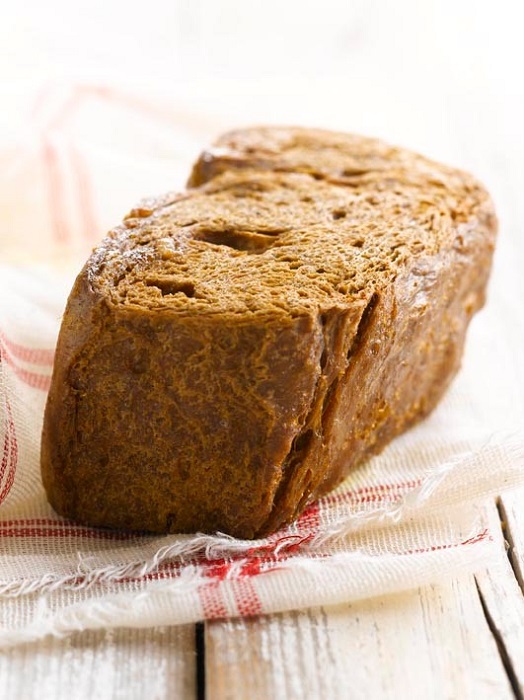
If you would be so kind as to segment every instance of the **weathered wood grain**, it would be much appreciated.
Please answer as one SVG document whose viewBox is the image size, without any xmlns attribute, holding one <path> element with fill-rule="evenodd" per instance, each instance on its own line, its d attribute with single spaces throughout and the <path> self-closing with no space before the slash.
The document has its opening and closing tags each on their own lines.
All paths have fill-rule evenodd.
<svg viewBox="0 0 524 700">
<path fill-rule="evenodd" d="M 192 699 L 196 697 L 196 661 L 194 625 L 159 629 L 123 629 L 110 632 L 80 632 L 67 639 L 45 639 L 40 642 L 0 651 L 0 699 L 5 700 L 122 700 L 137 700 Z"/>
<path fill-rule="evenodd" d="M 206 625 L 206 681 L 209 700 L 318 698 L 387 699 L 396 700 L 400 697 L 441 699 L 450 698 L 471 699 L 512 698 L 513 694 L 493 636 L 485 619 L 473 577 L 467 577 L 408 593 L 351 605 L 278 615 L 260 619 L 217 622 Z"/>
<path fill-rule="evenodd" d="M 523 581 L 524 543 L 524 492 L 520 491 L 504 496 L 499 502 L 498 513 L 494 504 L 492 515 L 493 521 L 497 521 L 500 514 L 502 530 L 492 526 L 492 531 L 498 535 L 500 547 L 500 557 L 498 566 L 491 567 L 477 576 L 479 591 L 484 607 L 486 616 L 498 645 L 500 655 L 512 684 L 515 695 L 520 700 L 524 697 L 524 598 L 522 585 Z"/>
<path fill-rule="evenodd" d="M 499 511 L 501 519 L 504 525 L 504 535 L 509 547 L 508 554 L 514 573 L 524 597 L 524 490 L 519 490 L 503 495 L 499 501 Z"/>
</svg>

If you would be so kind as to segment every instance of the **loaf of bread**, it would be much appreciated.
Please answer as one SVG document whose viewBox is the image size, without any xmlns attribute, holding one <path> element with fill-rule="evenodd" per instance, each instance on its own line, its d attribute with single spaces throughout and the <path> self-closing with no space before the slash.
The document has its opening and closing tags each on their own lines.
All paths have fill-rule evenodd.
<svg viewBox="0 0 524 700">
<path fill-rule="evenodd" d="M 94 251 L 74 284 L 63 319 L 45 415 L 41 454 L 43 481 L 50 502 L 59 514 L 93 525 L 152 532 L 224 532 L 244 539 L 264 535 L 293 520 L 309 503 L 337 485 L 353 469 L 434 409 L 460 365 L 467 324 L 483 303 L 497 223 L 488 193 L 472 176 L 376 140 L 325 131 L 295 128 L 258 128 L 229 133 L 197 160 L 186 191 L 141 203 Z"/>
</svg>

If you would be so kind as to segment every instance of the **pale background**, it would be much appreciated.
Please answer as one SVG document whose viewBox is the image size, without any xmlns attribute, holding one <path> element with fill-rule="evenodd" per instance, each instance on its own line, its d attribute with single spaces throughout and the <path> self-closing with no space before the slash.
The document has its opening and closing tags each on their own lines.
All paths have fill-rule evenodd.
<svg viewBox="0 0 524 700">
<path fill-rule="evenodd" d="M 102 0 L 87 2 L 29 0 L 23 3 L 5 3 L 0 14 L 0 153 L 15 142 L 27 111 L 42 87 L 80 81 L 97 84 L 107 83 L 164 97 L 177 105 L 191 135 L 185 148 L 178 145 L 173 181 L 153 185 L 165 190 L 178 185 L 201 144 L 223 129 L 255 123 L 292 123 L 333 128 L 379 136 L 475 172 L 493 192 L 506 233 L 515 226 L 520 197 L 508 206 L 509 190 L 522 190 L 524 151 L 521 128 L 524 100 L 523 3 L 518 0 L 345 0 L 150 0 L 145 3 Z M 502 239 L 499 256 L 513 255 L 508 238 Z M 505 171 L 504 189 L 500 185 L 499 172 Z"/>
<path fill-rule="evenodd" d="M 4 97 L 0 118 L 12 126 L 13 110 L 20 106 L 6 96 L 11 92 L 28 95 L 38 86 L 61 79 L 116 83 L 143 90 L 163 91 L 196 114 L 228 126 L 257 122 L 286 122 L 353 130 L 378 135 L 448 160 L 476 167 L 475 152 L 482 148 L 482 133 L 501 137 L 500 168 L 511 154 L 501 146 L 512 135 L 515 148 L 521 148 L 519 109 L 524 97 L 521 2 L 517 0 L 352 0 L 150 0 L 144 3 L 101 0 L 86 2 L 28 0 L 23 3 L 6 3 L 0 17 L 0 83 Z M 489 172 L 479 173 L 489 180 Z"/>
</svg>

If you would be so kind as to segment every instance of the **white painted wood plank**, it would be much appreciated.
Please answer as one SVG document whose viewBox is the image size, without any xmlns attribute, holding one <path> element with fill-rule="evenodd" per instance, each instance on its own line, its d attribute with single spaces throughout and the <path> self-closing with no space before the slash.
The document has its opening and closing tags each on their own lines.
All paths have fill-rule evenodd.
<svg viewBox="0 0 524 700">
<path fill-rule="evenodd" d="M 498 534 L 500 547 L 500 568 L 493 567 L 477 576 L 479 586 L 493 630 L 496 635 L 515 687 L 520 696 L 524 698 L 524 597 L 522 585 L 523 581 L 524 547 L 524 492 L 520 491 L 505 495 L 501 500 L 500 511 L 503 521 L 504 535 L 509 547 L 507 553 L 502 531 L 492 527 L 492 531 Z M 493 522 L 499 518 L 494 505 L 492 514 Z"/>
<path fill-rule="evenodd" d="M 524 595 L 524 490 L 517 490 L 501 497 L 500 502 L 500 507 L 501 515 L 504 521 L 505 531 L 505 537 L 509 546 L 509 554 L 512 564 L 515 576 Z"/>
<path fill-rule="evenodd" d="M 513 694 L 493 637 L 486 622 L 473 578 L 468 577 L 413 592 L 350 605 L 278 615 L 260 619 L 217 622 L 206 625 L 206 682 L 209 700 L 250 699 L 336 698 L 396 700 L 401 697 L 441 700 L 454 698 L 482 700 L 512 698 Z"/>
<path fill-rule="evenodd" d="M 63 640 L 53 639 L 0 651 L 0 697 L 4 700 L 113 700 L 151 700 L 192 699 L 196 697 L 196 660 L 194 626 L 188 626 L 143 630 L 122 629 L 110 632 L 81 632 Z"/>
</svg>

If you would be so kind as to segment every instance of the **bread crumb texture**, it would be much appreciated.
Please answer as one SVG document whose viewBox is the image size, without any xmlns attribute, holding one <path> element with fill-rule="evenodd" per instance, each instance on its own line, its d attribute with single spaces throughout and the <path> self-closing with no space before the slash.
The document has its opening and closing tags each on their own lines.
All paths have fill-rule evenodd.
<svg viewBox="0 0 524 700">
<path fill-rule="evenodd" d="M 459 367 L 468 321 L 483 302 L 497 225 L 487 191 L 472 176 L 370 138 L 309 129 L 272 127 L 248 129 L 227 134 L 197 160 L 185 192 L 142 201 L 92 254 L 74 286 L 63 321 L 44 423 L 41 466 L 48 497 L 59 513 L 95 525 L 156 532 L 220 531 L 247 538 L 265 534 L 292 520 L 315 498 L 333 488 L 353 468 L 433 409 Z"/>
</svg>

